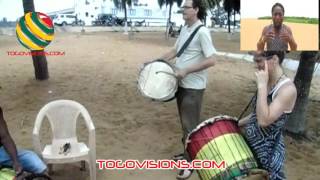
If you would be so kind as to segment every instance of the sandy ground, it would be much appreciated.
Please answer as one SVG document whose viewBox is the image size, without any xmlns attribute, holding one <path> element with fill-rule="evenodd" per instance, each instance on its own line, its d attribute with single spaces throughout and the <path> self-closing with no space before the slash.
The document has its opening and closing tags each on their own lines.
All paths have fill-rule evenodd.
<svg viewBox="0 0 320 180">
<path fill-rule="evenodd" d="M 319 38 L 319 34 L 318 25 L 309 24 L 293 23 L 284 22 L 284 24 L 290 27 L 293 33 L 293 36 L 297 44 L 297 49 L 298 51 L 305 50 L 319 50 L 318 43 Z M 244 19 L 241 19 L 241 50 L 256 50 L 256 45 L 258 41 L 261 36 L 263 28 L 266 26 L 271 24 L 273 22 L 270 20 Z"/>
<path fill-rule="evenodd" d="M 91 115 L 96 128 L 97 158 L 106 159 L 167 159 L 182 151 L 182 147 L 180 143 L 181 131 L 176 109 L 175 102 L 161 103 L 152 102 L 141 96 L 137 89 L 136 82 L 139 67 L 143 62 L 155 59 L 170 49 L 176 39 L 164 40 L 164 33 L 136 33 L 131 40 L 121 33 L 101 33 L 58 33 L 47 51 L 65 51 L 66 55 L 62 57 L 48 57 L 50 76 L 48 81 L 39 82 L 34 80 L 33 69 L 31 57 L 9 57 L 6 52 L 11 50 L 26 51 L 17 42 L 14 36 L 0 36 L 0 103 L 4 110 L 9 129 L 14 139 L 19 147 L 32 149 L 32 130 L 35 118 L 40 108 L 50 101 L 58 99 L 69 99 L 78 101 L 86 107 Z M 255 90 L 254 77 L 254 65 L 247 62 L 220 57 L 217 65 L 209 70 L 209 82 L 205 95 L 201 119 L 206 119 L 221 114 L 233 116 L 238 116 L 251 97 Z M 313 180 L 320 176 L 320 139 L 320 116 L 319 112 L 320 102 L 320 78 L 316 77 L 313 81 L 310 95 L 311 99 L 308 111 L 308 126 L 315 139 L 311 142 L 293 140 L 286 136 L 287 153 L 286 169 L 289 180 Z M 162 180 L 175 179 L 176 170 L 137 170 L 133 171 L 103 170 L 97 170 L 97 179 L 124 180 L 158 179 Z M 69 180 L 75 180 L 87 179 L 88 173 L 79 171 L 79 164 L 54 166 L 54 179 Z M 226 33 L 215 33 L 213 36 L 214 44 L 219 51 L 239 52 L 240 43 L 238 34 L 234 34 L 229 41 Z M 51 135 L 48 123 L 45 123 L 41 131 L 43 142 L 49 142 Z M 86 140 L 87 131 L 81 121 L 77 132 L 80 140 Z M 199 179 L 195 173 L 190 180 Z M 287 72 L 289 76 L 293 77 L 295 72 Z"/>
</svg>

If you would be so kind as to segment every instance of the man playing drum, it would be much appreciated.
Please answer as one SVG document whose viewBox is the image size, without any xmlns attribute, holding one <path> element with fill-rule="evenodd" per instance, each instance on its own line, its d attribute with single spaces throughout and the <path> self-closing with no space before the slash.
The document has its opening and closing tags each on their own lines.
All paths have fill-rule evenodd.
<svg viewBox="0 0 320 180">
<path fill-rule="evenodd" d="M 176 58 L 175 66 L 176 68 L 176 75 L 179 80 L 179 86 L 176 94 L 178 110 L 183 131 L 183 143 L 188 133 L 192 131 L 200 122 L 199 120 L 203 94 L 206 87 L 207 79 L 207 68 L 215 65 L 215 60 L 214 55 L 216 51 L 212 43 L 210 32 L 206 27 L 201 27 L 195 35 L 190 43 L 180 56 Z M 205 2 L 202 0 L 186 0 L 183 6 L 183 15 L 186 25 L 182 28 L 180 36 L 179 36 L 173 49 L 160 58 L 168 61 L 174 59 L 181 48 L 189 37 L 198 26 L 202 25 L 201 20 L 204 20 L 206 13 Z M 193 170 L 181 170 L 176 178 L 184 179 L 188 178 L 191 174 Z M 188 159 L 187 154 L 186 153 L 176 156 L 177 159 L 182 158 Z"/>
<path fill-rule="evenodd" d="M 295 84 L 284 74 L 281 64 L 286 53 L 282 51 L 268 51 L 266 52 L 259 52 L 255 54 L 254 58 L 258 71 L 255 73 L 257 85 L 257 94 L 252 100 L 254 109 L 252 113 L 239 121 L 239 126 L 243 128 L 245 137 L 258 163 L 259 167 L 268 171 L 271 180 L 276 180 L 285 179 L 284 168 L 285 151 L 284 140 L 282 133 L 285 123 L 287 119 L 294 107 L 297 95 Z"/>
</svg>

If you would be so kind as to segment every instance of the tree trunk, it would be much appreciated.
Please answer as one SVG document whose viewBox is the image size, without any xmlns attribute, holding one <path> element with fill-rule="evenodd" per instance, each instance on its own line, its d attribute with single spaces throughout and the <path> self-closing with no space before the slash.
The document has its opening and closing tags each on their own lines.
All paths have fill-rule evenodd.
<svg viewBox="0 0 320 180">
<path fill-rule="evenodd" d="M 286 130 L 291 134 L 297 135 L 300 136 L 304 134 L 306 130 L 306 121 L 307 123 L 306 114 L 308 102 L 308 99 L 310 88 L 311 83 L 315 66 L 317 52 L 301 52 L 301 56 L 299 66 L 294 81 L 295 84 L 297 89 L 297 98 L 294 109 L 288 120 L 286 124 Z"/>
<path fill-rule="evenodd" d="M 221 3 L 217 1 L 217 0 L 215 0 L 215 2 L 217 6 L 218 11 L 217 16 L 217 18 L 215 18 L 219 21 L 217 22 L 220 26 L 221 29 L 222 27 L 222 23 L 220 17 L 220 4 L 218 3 Z"/>
<path fill-rule="evenodd" d="M 173 3 L 172 5 L 170 2 L 169 7 L 169 16 L 167 22 L 166 31 L 165 35 L 166 33 L 166 39 L 170 38 L 169 37 L 169 27 L 171 26 L 170 22 L 171 24 L 171 12 Z"/>
<path fill-rule="evenodd" d="M 171 22 L 171 13 L 173 4 L 171 3 L 170 2 L 169 11 L 169 17 L 168 20 L 170 24 Z"/>
<path fill-rule="evenodd" d="M 124 34 L 128 34 L 128 26 L 127 15 L 127 11 L 126 2 L 124 1 L 123 0 L 124 4 L 123 5 L 125 13 L 125 21 Z"/>
<path fill-rule="evenodd" d="M 235 30 L 236 25 L 235 14 L 236 16 L 236 12 L 237 11 L 233 10 L 233 15 L 234 25 L 233 29 Z"/>
<path fill-rule="evenodd" d="M 214 10 L 215 5 L 211 4 L 210 4 L 208 8 L 210 12 L 211 16 L 210 20 L 211 19 L 212 21 L 212 17 L 215 15 Z M 210 3 L 209 1 L 208 3 Z"/>
<path fill-rule="evenodd" d="M 231 32 L 230 27 L 230 18 L 231 10 L 228 10 L 228 32 L 230 33 Z"/>
<path fill-rule="evenodd" d="M 35 76 L 36 80 L 47 80 L 49 77 L 47 62 L 46 56 L 44 55 L 41 55 L 43 54 L 43 50 L 33 51 L 33 50 L 30 52 L 39 52 L 41 53 L 37 53 L 37 55 L 32 55 L 32 58 L 35 72 Z M 33 0 L 23 0 L 23 4 L 24 12 L 25 14 L 29 12 L 33 12 L 35 11 L 34 4 Z M 39 56 L 38 54 L 41 54 Z"/>
</svg>

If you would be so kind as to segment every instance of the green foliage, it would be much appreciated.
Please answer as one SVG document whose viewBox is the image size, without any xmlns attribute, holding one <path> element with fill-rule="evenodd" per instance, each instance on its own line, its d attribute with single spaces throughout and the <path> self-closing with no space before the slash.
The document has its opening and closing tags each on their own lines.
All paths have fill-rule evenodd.
<svg viewBox="0 0 320 180">
<path fill-rule="evenodd" d="M 132 0 L 113 0 L 115 6 L 120 9 L 125 9 L 126 6 L 124 5 L 127 4 L 129 6 L 133 5 L 132 4 Z"/>
<path fill-rule="evenodd" d="M 183 0 L 158 0 L 158 3 L 161 9 L 163 5 L 167 5 L 166 6 L 170 5 L 171 6 L 176 2 L 179 7 L 181 6 Z"/>
<path fill-rule="evenodd" d="M 300 17 L 293 17 L 289 16 L 284 18 L 284 22 L 300 23 L 307 24 L 319 24 L 319 20 L 318 18 L 314 18 Z M 273 18 L 270 16 L 263 16 L 265 17 L 260 17 L 257 19 L 263 19 L 270 20 Z"/>
<path fill-rule="evenodd" d="M 209 9 L 214 9 L 217 5 L 219 8 L 219 3 L 223 0 L 206 0 L 205 2 L 207 6 Z"/>
</svg>

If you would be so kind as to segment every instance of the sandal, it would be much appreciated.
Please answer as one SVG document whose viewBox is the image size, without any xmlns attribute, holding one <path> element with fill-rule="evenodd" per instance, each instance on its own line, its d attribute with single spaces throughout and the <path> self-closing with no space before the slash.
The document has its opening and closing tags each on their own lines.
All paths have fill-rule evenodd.
<svg viewBox="0 0 320 180">
<path fill-rule="evenodd" d="M 193 169 L 181 169 L 177 175 L 176 179 L 177 178 L 179 180 L 185 180 L 191 177 L 192 173 L 193 173 Z"/>
</svg>

